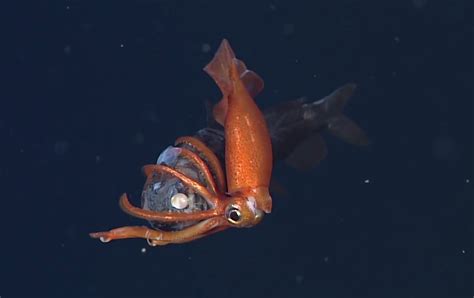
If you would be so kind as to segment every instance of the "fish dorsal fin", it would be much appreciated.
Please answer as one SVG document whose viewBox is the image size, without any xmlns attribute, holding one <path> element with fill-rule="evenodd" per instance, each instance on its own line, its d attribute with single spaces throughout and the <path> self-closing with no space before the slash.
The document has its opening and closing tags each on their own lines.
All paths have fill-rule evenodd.
<svg viewBox="0 0 474 298">
<path fill-rule="evenodd" d="M 286 159 L 285 162 L 290 166 L 296 169 L 303 170 L 303 171 L 311 169 L 321 162 L 327 155 L 327 148 L 325 142 L 320 134 L 313 134 L 301 142 Z"/>
<path fill-rule="evenodd" d="M 353 94 L 357 86 L 353 83 L 349 83 L 337 89 L 327 96 L 320 101 L 324 106 L 325 111 L 329 114 L 332 115 L 339 113 L 341 113 L 348 100 Z"/>
<path fill-rule="evenodd" d="M 244 62 L 236 58 L 234 53 L 226 39 L 224 39 L 211 62 L 203 70 L 211 76 L 219 87 L 223 95 L 222 99 L 213 107 L 213 115 L 216 121 L 222 125 L 224 125 L 228 105 L 227 100 L 228 95 L 233 91 L 232 84 L 229 72 L 230 65 L 234 64 L 238 74 L 243 84 L 252 98 L 253 98 L 261 92 L 264 86 L 264 83 L 260 76 L 251 70 L 248 70 Z"/>
</svg>

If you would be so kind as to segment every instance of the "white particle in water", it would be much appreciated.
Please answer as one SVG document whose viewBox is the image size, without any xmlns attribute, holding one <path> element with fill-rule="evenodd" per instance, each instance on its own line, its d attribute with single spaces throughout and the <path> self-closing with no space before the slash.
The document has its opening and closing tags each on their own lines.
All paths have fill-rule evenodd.
<svg viewBox="0 0 474 298">
<path fill-rule="evenodd" d="M 66 55 L 70 55 L 71 53 L 71 47 L 70 45 L 66 45 L 63 50 Z"/>
<path fill-rule="evenodd" d="M 369 184 L 371 182 L 369 181 L 371 180 L 368 179 L 364 180 L 365 185 L 366 184 Z"/>
<path fill-rule="evenodd" d="M 416 8 L 419 9 L 423 8 L 427 4 L 428 0 L 413 0 L 413 3 Z"/>
<path fill-rule="evenodd" d="M 303 282 L 304 278 L 304 276 L 302 275 L 297 275 L 295 278 L 296 282 L 299 284 L 301 284 Z"/>
<path fill-rule="evenodd" d="M 203 43 L 201 46 L 201 51 L 204 53 L 208 53 L 211 49 L 211 48 L 210 44 L 207 43 Z"/>
<path fill-rule="evenodd" d="M 282 33 L 286 36 L 290 36 L 290 35 L 294 34 L 295 30 L 295 25 L 293 24 L 284 24 Z"/>
<path fill-rule="evenodd" d="M 68 142 L 63 140 L 59 140 L 61 141 L 57 141 L 54 145 L 54 147 L 53 149 L 56 155 L 65 155 L 68 151 L 70 146 Z"/>
</svg>

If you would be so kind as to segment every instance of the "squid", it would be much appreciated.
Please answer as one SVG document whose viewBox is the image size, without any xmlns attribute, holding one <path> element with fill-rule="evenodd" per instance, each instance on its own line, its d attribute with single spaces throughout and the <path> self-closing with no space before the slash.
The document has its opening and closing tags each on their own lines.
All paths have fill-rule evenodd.
<svg viewBox="0 0 474 298">
<path fill-rule="evenodd" d="M 231 228 L 248 228 L 257 225 L 265 215 L 271 213 L 273 203 L 270 188 L 273 164 L 277 161 L 284 160 L 291 166 L 301 169 L 311 168 L 320 162 L 327 154 L 326 145 L 320 134 L 327 131 L 352 144 L 359 145 L 368 145 L 368 137 L 354 122 L 342 114 L 342 109 L 356 88 L 355 84 L 346 84 L 322 99 L 311 102 L 304 98 L 280 103 L 261 112 L 254 99 L 264 88 L 263 79 L 237 58 L 228 41 L 224 38 L 212 60 L 203 69 L 216 83 L 222 94 L 221 100 L 213 106 L 207 104 L 208 116 L 207 126 L 191 136 L 180 137 L 160 154 L 155 164 L 144 165 L 143 169 L 146 179 L 141 198 L 141 207 L 134 206 L 125 193 L 119 198 L 119 205 L 124 212 L 134 217 L 148 221 L 150 226 L 124 226 L 107 231 L 90 233 L 91 237 L 106 242 L 120 239 L 143 238 L 152 246 L 185 243 Z"/>
</svg>

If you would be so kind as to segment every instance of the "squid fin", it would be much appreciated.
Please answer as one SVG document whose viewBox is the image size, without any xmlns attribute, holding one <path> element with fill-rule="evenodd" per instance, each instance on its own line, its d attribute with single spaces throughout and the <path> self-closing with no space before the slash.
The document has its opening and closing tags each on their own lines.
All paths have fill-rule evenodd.
<svg viewBox="0 0 474 298">
<path fill-rule="evenodd" d="M 237 68 L 235 64 L 234 59 L 236 59 L 235 54 L 225 38 L 221 43 L 216 53 L 211 61 L 205 66 L 204 70 L 215 82 L 218 86 L 222 93 L 224 98 L 233 92 L 233 84 L 231 76 L 231 68 Z"/>
<path fill-rule="evenodd" d="M 211 62 L 204 67 L 205 72 L 212 77 L 220 89 L 223 95 L 222 100 L 213 107 L 213 115 L 216 121 L 222 125 L 224 125 L 228 107 L 228 97 L 233 91 L 232 73 L 234 72 L 240 79 L 251 97 L 254 97 L 261 92 L 264 86 L 263 80 L 255 72 L 248 70 L 244 62 L 236 58 L 234 53 L 227 40 L 224 39 Z"/>
</svg>

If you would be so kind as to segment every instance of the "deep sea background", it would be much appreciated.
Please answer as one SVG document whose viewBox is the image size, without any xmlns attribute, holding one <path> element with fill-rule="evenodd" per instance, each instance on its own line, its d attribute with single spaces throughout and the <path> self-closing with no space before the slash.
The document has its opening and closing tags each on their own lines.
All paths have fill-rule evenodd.
<svg viewBox="0 0 474 298">
<path fill-rule="evenodd" d="M 397 1 L 353 0 L 321 1 L 84 1 L 64 1 L 17 1 L 14 5 L 2 4 L 2 70 L 4 74 L 0 94 L 0 132 L 1 138 L 0 179 L 2 194 L 1 214 L 0 297 L 30 296 L 63 297 L 472 297 L 473 293 L 473 61 L 473 1 L 401 0 Z M 142 222 L 123 213 L 117 205 L 119 195 L 127 191 L 136 205 L 144 182 L 140 166 L 155 162 L 158 154 L 179 136 L 188 135 L 205 125 L 204 99 L 218 100 L 220 91 L 201 69 L 212 57 L 222 38 L 228 38 L 238 56 L 265 79 L 266 89 L 257 100 L 263 107 L 304 95 L 318 100 L 346 82 L 357 82 L 358 88 L 345 113 L 361 125 L 373 141 L 369 148 L 357 148 L 327 135 L 329 155 L 319 166 L 308 172 L 297 171 L 279 163 L 273 175 L 287 189 L 287 195 L 274 194 L 274 212 L 253 229 L 229 230 L 188 244 L 151 248 L 142 240 L 126 240 L 104 244 L 88 237 L 89 232 Z"/>
</svg>

